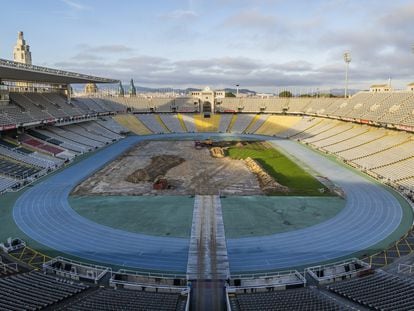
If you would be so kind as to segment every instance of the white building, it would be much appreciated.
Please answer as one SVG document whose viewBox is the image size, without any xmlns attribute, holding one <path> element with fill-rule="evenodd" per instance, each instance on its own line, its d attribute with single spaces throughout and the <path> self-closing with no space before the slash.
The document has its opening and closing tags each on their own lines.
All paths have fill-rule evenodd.
<svg viewBox="0 0 414 311">
<path fill-rule="evenodd" d="M 189 95 L 194 98 L 198 99 L 198 100 L 200 104 L 200 112 L 207 113 L 207 114 L 212 113 L 216 110 L 214 108 L 216 99 L 224 98 L 225 96 L 225 91 L 219 90 L 221 91 L 215 91 L 210 89 L 210 87 L 207 87 L 200 91 L 192 91 Z"/>
<path fill-rule="evenodd" d="M 370 86 L 370 92 L 376 92 L 374 93 L 381 92 L 391 92 L 392 90 L 391 86 L 388 84 L 375 84 Z"/>
</svg>

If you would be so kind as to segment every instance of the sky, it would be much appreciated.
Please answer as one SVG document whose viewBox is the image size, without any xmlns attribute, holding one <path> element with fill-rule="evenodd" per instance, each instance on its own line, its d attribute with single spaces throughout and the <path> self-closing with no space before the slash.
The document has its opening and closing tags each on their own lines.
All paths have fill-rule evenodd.
<svg viewBox="0 0 414 311">
<path fill-rule="evenodd" d="M 273 92 L 280 88 L 303 89 L 320 88 L 318 89 L 344 88 L 345 73 L 344 51 L 350 51 L 352 58 L 349 70 L 349 84 L 351 89 L 367 89 L 372 83 L 387 83 L 390 77 L 395 88 L 404 88 L 407 83 L 414 81 L 413 31 L 414 27 L 414 2 L 406 0 L 194 0 L 22 0 L 16 1 L 0 0 L 2 11 L 0 38 L 0 58 L 12 59 L 12 50 L 19 30 L 24 31 L 25 38 L 31 47 L 33 64 L 119 79 L 127 83 L 132 77 L 139 86 L 179 88 L 209 86 L 214 88 L 233 87 L 238 83 L 241 87 L 266 92 Z"/>
</svg>

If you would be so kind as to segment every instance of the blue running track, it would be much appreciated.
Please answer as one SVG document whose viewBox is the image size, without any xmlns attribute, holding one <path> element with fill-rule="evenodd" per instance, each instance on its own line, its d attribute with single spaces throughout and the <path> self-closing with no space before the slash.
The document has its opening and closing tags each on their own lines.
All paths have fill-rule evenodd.
<svg viewBox="0 0 414 311">
<path fill-rule="evenodd" d="M 215 136 L 222 139 L 237 138 L 258 139 L 265 140 L 269 137 L 250 135 L 207 134 L 181 134 L 138 136 L 130 136 L 108 147 L 39 183 L 22 194 L 14 206 L 13 217 L 20 229 L 36 241 L 58 251 L 89 260 L 132 268 L 185 273 L 190 239 L 157 237 L 123 231 L 98 224 L 80 216 L 69 206 L 68 197 L 72 189 L 82 181 L 140 141 L 147 140 L 172 138 L 183 139 L 193 138 L 198 139 Z M 365 249 L 383 240 L 399 226 L 402 216 L 402 208 L 394 196 L 385 189 L 352 171 L 325 158 L 295 142 L 284 140 L 271 140 L 277 145 L 341 187 L 346 193 L 346 207 L 335 217 L 327 221 L 305 229 L 262 237 L 235 239 L 227 239 L 227 246 L 231 272 L 240 272 L 282 269 L 297 266 L 307 265 L 348 255 Z"/>
<path fill-rule="evenodd" d="M 228 254 L 231 272 L 241 272 L 263 270 L 279 270 L 313 264 L 345 256 L 368 248 L 383 240 L 396 230 L 402 220 L 403 212 L 399 202 L 391 193 L 384 188 L 361 176 L 353 171 L 323 157 L 315 152 L 296 142 L 287 140 L 273 140 L 272 143 L 276 146 L 299 159 L 322 175 L 327 177 L 344 191 L 346 195 L 346 207 L 334 217 L 322 223 L 306 228 L 294 231 L 261 237 L 234 239 L 227 239 Z"/>
</svg>

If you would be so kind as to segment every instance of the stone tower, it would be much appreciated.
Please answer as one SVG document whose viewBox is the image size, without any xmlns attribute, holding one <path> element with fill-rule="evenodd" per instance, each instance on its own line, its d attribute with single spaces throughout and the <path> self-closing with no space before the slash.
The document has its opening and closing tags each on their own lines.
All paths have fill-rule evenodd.
<svg viewBox="0 0 414 311">
<path fill-rule="evenodd" d="M 32 63 L 32 59 L 30 50 L 30 46 L 26 44 L 26 41 L 24 40 L 23 33 L 21 30 L 18 34 L 18 36 L 16 44 L 14 48 L 13 54 L 13 58 L 15 62 L 18 62 L 31 65 Z"/>
</svg>

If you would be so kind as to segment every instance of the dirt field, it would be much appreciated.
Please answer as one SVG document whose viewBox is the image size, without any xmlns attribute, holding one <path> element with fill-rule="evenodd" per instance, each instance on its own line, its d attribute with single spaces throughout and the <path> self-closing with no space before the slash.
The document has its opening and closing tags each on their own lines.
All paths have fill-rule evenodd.
<svg viewBox="0 0 414 311">
<path fill-rule="evenodd" d="M 236 160 L 228 158 L 212 158 L 207 147 L 200 150 L 195 149 L 193 141 L 152 141 L 148 142 L 142 142 L 96 173 L 75 188 L 72 194 L 79 195 L 182 195 L 207 194 L 219 194 L 232 195 L 247 195 L 262 194 L 257 178 L 247 167 L 243 160 Z M 161 190 L 153 190 L 153 182 L 145 181 L 134 183 L 127 181 L 128 176 L 140 169 L 149 170 L 154 158 L 161 155 L 170 155 L 182 158 L 186 161 L 167 170 L 165 176 L 171 189 Z"/>
</svg>

